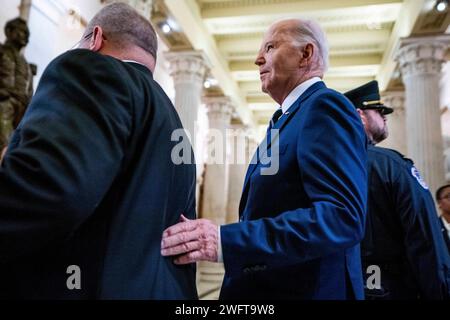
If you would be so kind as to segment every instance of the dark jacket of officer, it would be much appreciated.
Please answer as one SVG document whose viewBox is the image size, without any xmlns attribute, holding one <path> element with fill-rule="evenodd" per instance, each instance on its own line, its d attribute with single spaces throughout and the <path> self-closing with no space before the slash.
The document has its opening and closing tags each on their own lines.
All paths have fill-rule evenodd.
<svg viewBox="0 0 450 320">
<path fill-rule="evenodd" d="M 368 177 L 369 181 L 368 210 L 365 237 L 361 244 L 363 268 L 363 273 L 366 279 L 372 274 L 366 274 L 367 266 L 376 265 L 381 268 L 381 289 L 366 290 L 366 298 L 397 299 L 448 299 L 450 278 L 449 256 L 440 229 L 434 202 L 426 184 L 415 167 L 412 160 L 406 158 L 396 151 L 370 145 L 368 149 Z"/>
</svg>

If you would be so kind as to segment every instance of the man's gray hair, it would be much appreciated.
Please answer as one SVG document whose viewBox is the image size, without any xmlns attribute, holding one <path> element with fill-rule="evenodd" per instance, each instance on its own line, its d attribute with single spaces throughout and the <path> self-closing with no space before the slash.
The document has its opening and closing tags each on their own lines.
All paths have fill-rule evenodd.
<svg viewBox="0 0 450 320">
<path fill-rule="evenodd" d="M 286 31 L 290 32 L 295 41 L 298 46 L 303 46 L 309 43 L 313 44 L 316 53 L 313 57 L 313 65 L 317 70 L 323 74 L 327 71 L 329 63 L 329 51 L 328 44 L 325 33 L 317 22 L 313 20 L 295 19 L 299 22 L 295 26 Z"/>
<path fill-rule="evenodd" d="M 107 40 L 120 47 L 125 47 L 131 45 L 135 45 L 150 53 L 156 61 L 157 55 L 157 36 L 153 27 L 149 21 L 128 4 L 117 2 L 106 6 L 95 15 L 88 25 L 84 34 L 86 36 L 93 32 L 95 26 L 100 26 L 103 30 Z"/>
</svg>

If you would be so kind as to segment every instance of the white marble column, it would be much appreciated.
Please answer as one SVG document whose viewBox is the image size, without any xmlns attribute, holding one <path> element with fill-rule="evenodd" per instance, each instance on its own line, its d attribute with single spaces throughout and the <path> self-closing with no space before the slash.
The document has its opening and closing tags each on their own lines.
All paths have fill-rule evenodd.
<svg viewBox="0 0 450 320">
<path fill-rule="evenodd" d="M 388 138 L 386 140 L 379 144 L 379 146 L 388 148 L 393 149 L 405 155 L 407 154 L 407 146 L 406 123 L 406 117 L 404 105 L 405 101 L 405 95 L 403 91 L 391 91 L 382 93 L 382 100 L 386 106 L 394 109 L 394 112 L 388 115 L 387 116 L 387 122 L 389 134 Z"/>
<path fill-rule="evenodd" d="M 231 117 L 233 108 L 229 98 L 225 96 L 217 96 L 213 97 L 205 97 L 204 100 L 207 110 L 209 123 L 208 142 L 207 155 L 208 153 L 204 184 L 204 192 L 202 217 L 210 219 L 214 221 L 218 224 L 224 224 L 226 221 L 226 207 L 228 196 L 228 174 L 226 140 L 226 131 L 230 126 Z"/>
<path fill-rule="evenodd" d="M 446 178 L 446 182 L 449 183 L 450 183 L 450 148 L 448 149 L 446 149 L 444 154 L 445 158 L 445 162 Z"/>
<path fill-rule="evenodd" d="M 28 21 L 30 14 L 31 4 L 32 6 L 32 1 L 30 0 L 21 0 L 19 8 L 20 16 L 23 19 L 27 21 Z"/>
<path fill-rule="evenodd" d="M 121 2 L 126 3 L 133 7 L 134 8 L 142 15 L 146 18 L 151 19 L 153 0 L 102 0 L 102 2 L 106 5 L 115 2 Z"/>
<path fill-rule="evenodd" d="M 165 54 L 165 58 L 170 64 L 170 73 L 174 81 L 175 93 L 175 106 L 182 121 L 184 127 L 189 134 L 192 141 L 196 129 L 195 126 L 198 116 L 198 110 L 201 104 L 201 100 L 203 89 L 204 80 L 210 67 L 209 61 L 204 53 L 199 51 L 184 51 L 182 52 L 169 52 Z"/>
<path fill-rule="evenodd" d="M 202 145 L 196 143 L 204 141 L 196 135 L 201 134 L 198 121 L 199 109 L 202 103 L 201 99 L 204 86 L 204 80 L 210 68 L 210 64 L 205 54 L 200 51 L 183 51 L 181 52 L 168 52 L 164 54 L 165 59 L 169 62 L 169 68 L 170 74 L 174 82 L 175 94 L 175 107 L 181 119 L 183 126 L 191 140 L 196 157 L 197 169 L 197 182 L 196 186 L 197 204 L 197 208 L 199 207 L 200 195 L 200 189 L 203 178 L 202 179 L 204 166 L 203 157 L 198 153 L 203 151 Z"/>
<path fill-rule="evenodd" d="M 442 66 L 445 61 L 445 53 L 447 49 L 448 37 L 442 37 L 404 38 L 397 57 L 406 91 L 406 126 L 408 131 L 407 138 L 407 144 L 408 156 L 413 159 L 417 167 L 433 192 L 444 183 L 445 176 L 444 167 L 444 156 L 440 117 L 439 84 Z"/>
<path fill-rule="evenodd" d="M 238 221 L 239 215 L 239 206 L 247 167 L 250 160 L 248 155 L 249 141 L 247 126 L 241 123 L 235 123 L 230 126 L 231 131 L 227 137 L 227 148 L 229 151 L 228 155 L 229 185 L 227 207 L 226 223 L 233 223 Z"/>
<path fill-rule="evenodd" d="M 201 217 L 214 221 L 217 225 L 222 225 L 226 223 L 227 212 L 226 212 L 228 196 L 228 172 L 226 150 L 226 129 L 229 129 L 233 108 L 229 98 L 224 96 L 216 96 L 214 97 L 205 97 L 204 100 L 207 110 L 209 123 L 207 161 L 203 185 L 203 196 Z M 222 282 L 223 281 L 224 269 L 222 264 L 203 262 L 198 264 L 198 290 L 200 299 L 218 299 Z"/>
<path fill-rule="evenodd" d="M 445 165 L 446 178 L 446 182 L 449 183 L 450 183 L 450 136 L 444 136 L 444 154 L 445 162 L 444 167 Z"/>
</svg>

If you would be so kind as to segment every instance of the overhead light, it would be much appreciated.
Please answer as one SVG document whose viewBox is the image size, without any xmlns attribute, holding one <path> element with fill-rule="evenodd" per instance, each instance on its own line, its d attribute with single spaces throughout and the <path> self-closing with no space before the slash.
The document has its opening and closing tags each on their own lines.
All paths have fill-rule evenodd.
<svg viewBox="0 0 450 320">
<path fill-rule="evenodd" d="M 168 23 L 164 23 L 163 25 L 162 23 L 161 30 L 166 34 L 167 34 L 171 32 L 172 30 L 172 29 Z"/>
<path fill-rule="evenodd" d="M 448 4 L 448 0 L 438 0 L 436 3 L 436 10 L 440 12 L 441 12 L 445 11 L 448 7 L 449 3 Z"/>
<path fill-rule="evenodd" d="M 204 86 L 207 90 L 208 89 L 210 88 L 218 85 L 218 81 L 214 78 L 211 76 L 209 76 L 204 82 Z"/>
</svg>

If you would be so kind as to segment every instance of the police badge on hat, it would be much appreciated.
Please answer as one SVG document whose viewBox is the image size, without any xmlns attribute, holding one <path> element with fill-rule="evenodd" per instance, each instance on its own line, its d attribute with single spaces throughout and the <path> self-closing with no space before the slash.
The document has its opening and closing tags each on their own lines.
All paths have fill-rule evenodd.
<svg viewBox="0 0 450 320">
<path fill-rule="evenodd" d="M 419 171 L 418 170 L 415 166 L 412 166 L 411 171 L 412 176 L 413 176 L 424 189 L 428 190 L 429 188 L 427 184 L 421 176 Z"/>
</svg>

